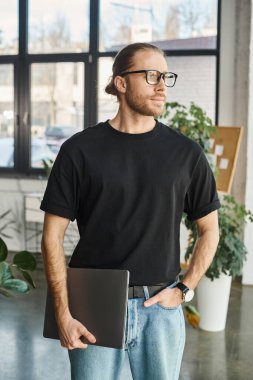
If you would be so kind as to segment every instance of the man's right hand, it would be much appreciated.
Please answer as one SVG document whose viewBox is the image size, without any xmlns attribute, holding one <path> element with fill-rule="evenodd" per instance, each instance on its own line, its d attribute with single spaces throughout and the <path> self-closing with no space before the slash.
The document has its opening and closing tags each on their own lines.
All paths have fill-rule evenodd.
<svg viewBox="0 0 253 380">
<path fill-rule="evenodd" d="M 91 343 L 97 342 L 95 336 L 90 333 L 84 325 L 77 320 L 69 316 L 59 321 L 58 319 L 59 338 L 60 337 L 61 346 L 66 348 L 70 350 L 77 348 L 84 349 L 88 347 L 88 344 L 82 342 L 83 337 Z"/>
<path fill-rule="evenodd" d="M 54 304 L 55 315 L 58 327 L 61 345 L 71 350 L 77 348 L 86 348 L 89 346 L 81 340 L 84 338 L 88 342 L 95 343 L 96 339 L 81 323 L 72 317 L 68 307 L 66 262 L 64 254 L 64 247 L 63 245 L 65 232 L 71 219 L 69 219 L 45 212 L 45 217 L 41 245 L 45 269 L 47 280 L 52 292 Z"/>
</svg>

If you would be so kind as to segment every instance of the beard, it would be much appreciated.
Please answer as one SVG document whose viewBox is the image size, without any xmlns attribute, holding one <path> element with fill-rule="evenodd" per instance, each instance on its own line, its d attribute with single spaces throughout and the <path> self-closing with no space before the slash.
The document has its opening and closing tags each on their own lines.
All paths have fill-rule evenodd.
<svg viewBox="0 0 253 380">
<path fill-rule="evenodd" d="M 150 105 L 147 101 L 148 98 L 145 98 L 144 96 L 127 92 L 125 95 L 125 100 L 129 108 L 135 112 L 140 114 L 144 116 L 154 116 L 152 117 L 160 116 L 164 111 L 165 106 L 160 106 Z"/>
</svg>

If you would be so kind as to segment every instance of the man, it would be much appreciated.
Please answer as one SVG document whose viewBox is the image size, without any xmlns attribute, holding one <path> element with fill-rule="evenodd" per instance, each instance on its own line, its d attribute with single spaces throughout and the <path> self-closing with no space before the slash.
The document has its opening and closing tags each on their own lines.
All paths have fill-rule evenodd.
<svg viewBox="0 0 253 380">
<path fill-rule="evenodd" d="M 164 54 L 161 50 L 151 44 L 137 43 L 126 46 L 118 53 L 113 64 L 113 75 L 106 89 L 107 93 L 117 96 L 119 103 L 119 110 L 114 118 L 75 134 L 63 144 L 52 169 L 41 207 L 46 212 L 42 242 L 42 248 L 47 279 L 53 293 L 60 336 L 62 346 L 68 349 L 70 359 L 72 379 L 119 380 L 126 350 L 128 353 L 132 375 L 134 380 L 178 380 L 185 339 L 185 329 L 181 303 L 191 299 L 195 288 L 212 261 L 219 240 L 217 210 L 220 206 L 212 171 L 200 146 L 188 138 L 159 122 L 154 118 L 163 113 L 167 87 L 174 87 L 177 75 L 169 72 Z M 108 348 L 91 345 L 96 341 L 92 332 L 72 317 L 69 311 L 66 287 L 66 272 L 63 248 L 64 235 L 70 220 L 77 220 L 80 236 L 69 265 L 75 267 L 113 268 L 130 270 L 126 347 L 122 350 Z M 197 221 L 198 237 L 190 265 L 181 283 L 177 283 L 180 270 L 180 252 L 179 239 L 180 223 L 183 211 L 187 213 L 189 219 Z M 83 344 L 81 336 L 87 337 L 91 344 Z"/>
</svg>

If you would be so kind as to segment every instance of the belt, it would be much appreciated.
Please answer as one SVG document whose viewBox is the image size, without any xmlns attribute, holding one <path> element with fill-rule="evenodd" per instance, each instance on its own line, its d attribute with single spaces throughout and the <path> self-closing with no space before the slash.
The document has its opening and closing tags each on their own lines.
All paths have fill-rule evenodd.
<svg viewBox="0 0 253 380">
<path fill-rule="evenodd" d="M 128 298 L 144 298 L 145 296 L 143 286 L 129 286 L 128 293 Z M 147 286 L 150 298 L 151 297 L 153 296 L 163 289 L 174 283 L 176 281 L 172 281 L 168 282 L 162 283 L 155 285 L 151 285 Z"/>
</svg>

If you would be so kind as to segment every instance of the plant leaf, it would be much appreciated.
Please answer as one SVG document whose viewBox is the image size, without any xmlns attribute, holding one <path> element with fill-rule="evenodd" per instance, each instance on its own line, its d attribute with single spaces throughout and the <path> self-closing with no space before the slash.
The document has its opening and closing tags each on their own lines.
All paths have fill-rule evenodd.
<svg viewBox="0 0 253 380">
<path fill-rule="evenodd" d="M 5 261 L 0 263 L 0 285 L 5 283 L 8 280 L 13 278 L 12 271 L 11 273 L 10 265 L 6 262 Z"/>
<path fill-rule="evenodd" d="M 15 291 L 19 293 L 28 293 L 30 289 L 28 284 L 24 281 L 19 279 L 10 279 L 6 281 L 5 281 L 4 285 L 1 287 Z"/>
<path fill-rule="evenodd" d="M 200 316 L 200 315 L 196 308 L 192 305 L 186 305 L 185 308 L 188 312 L 195 315 Z"/>
<path fill-rule="evenodd" d="M 6 258 L 8 254 L 8 250 L 6 245 L 2 238 L 0 236 L 0 262 L 4 261 Z"/>
<path fill-rule="evenodd" d="M 20 270 L 20 271 L 27 282 L 34 288 L 36 288 L 36 286 L 30 274 L 27 272 L 23 270 Z"/>
<path fill-rule="evenodd" d="M 190 307 L 186 307 L 188 308 L 185 308 L 185 314 L 187 322 L 193 327 L 196 328 L 199 326 L 200 319 L 200 315 L 197 311 L 197 313 L 193 312 L 192 311 Z"/>
<path fill-rule="evenodd" d="M 36 261 L 34 257 L 30 252 L 26 251 L 21 251 L 14 256 L 13 260 L 13 264 L 15 264 L 19 269 L 26 270 L 34 271 L 36 268 Z"/>
</svg>

